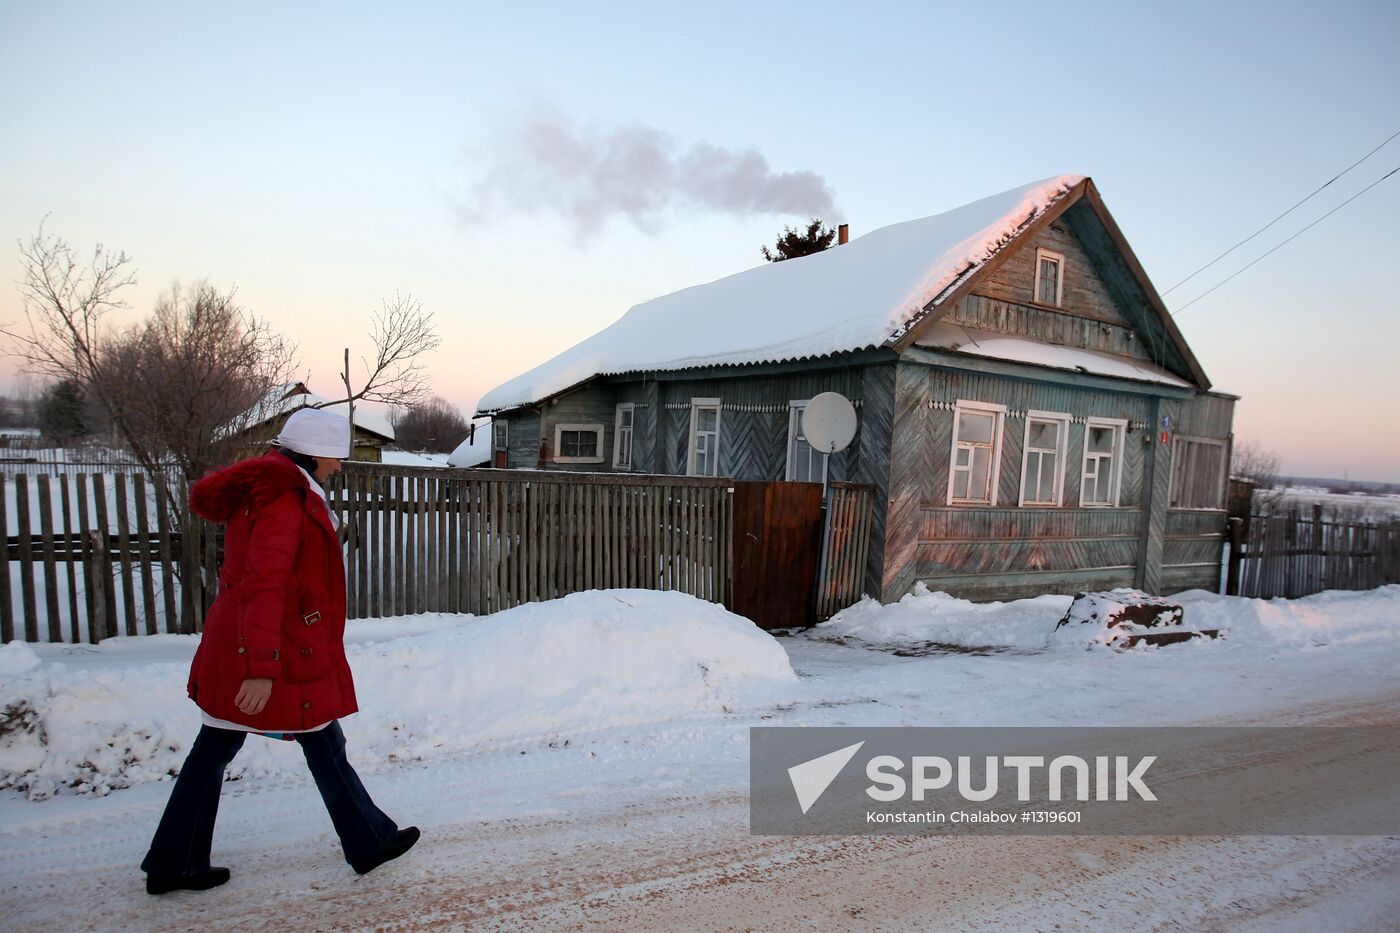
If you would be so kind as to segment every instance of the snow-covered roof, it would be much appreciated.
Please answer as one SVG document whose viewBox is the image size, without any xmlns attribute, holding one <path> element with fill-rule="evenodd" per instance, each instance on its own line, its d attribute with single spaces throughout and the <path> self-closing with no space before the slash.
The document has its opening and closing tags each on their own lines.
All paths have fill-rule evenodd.
<svg viewBox="0 0 1400 933">
<path fill-rule="evenodd" d="M 413 452 L 388 449 L 381 451 L 381 463 L 393 466 L 401 466 L 439 468 L 447 466 L 446 455 L 439 453 L 433 453 Z"/>
<path fill-rule="evenodd" d="M 289 383 L 275 388 L 248 414 L 247 421 L 248 426 L 256 425 L 290 413 L 302 407 L 319 407 L 345 416 L 347 407 L 346 403 L 327 404 L 329 399 L 308 391 L 302 383 Z M 391 440 L 395 437 L 394 428 L 385 417 L 368 410 L 362 404 L 354 408 L 353 423 L 355 427 Z"/>
<path fill-rule="evenodd" d="M 940 320 L 919 337 L 916 345 L 951 350 L 978 356 L 1067 370 L 1188 388 L 1191 384 L 1166 370 L 1149 362 L 1109 353 L 1043 343 L 1031 339 L 978 330 Z"/>
<path fill-rule="evenodd" d="M 805 257 L 771 263 L 637 305 L 612 325 L 546 362 L 488 392 L 479 403 L 479 412 L 487 413 L 535 403 L 601 374 L 785 361 L 882 346 L 1005 246 L 1026 224 L 1085 179 L 1079 175 L 1061 175 L 997 194 L 938 215 L 879 228 L 844 245 Z"/>
<path fill-rule="evenodd" d="M 478 466 L 490 460 L 492 451 L 492 430 L 489 422 L 475 424 L 475 431 L 452 451 L 447 460 L 448 466 L 460 468 Z"/>
</svg>

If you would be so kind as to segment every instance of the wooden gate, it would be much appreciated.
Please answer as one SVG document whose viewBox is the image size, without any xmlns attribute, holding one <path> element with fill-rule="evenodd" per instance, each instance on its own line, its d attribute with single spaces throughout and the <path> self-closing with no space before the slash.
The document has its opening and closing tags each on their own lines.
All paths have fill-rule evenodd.
<svg viewBox="0 0 1400 933">
<path fill-rule="evenodd" d="M 874 508 L 874 486 L 832 481 L 828 495 L 822 547 L 822 559 L 816 599 L 816 621 L 825 621 L 860 599 L 864 586 Z"/>
<path fill-rule="evenodd" d="M 816 588 L 821 551 L 822 511 L 822 486 L 812 483 L 768 482 L 734 482 L 734 495 L 732 611 L 748 618 L 763 629 L 802 627 L 813 624 L 813 594 Z"/>
</svg>

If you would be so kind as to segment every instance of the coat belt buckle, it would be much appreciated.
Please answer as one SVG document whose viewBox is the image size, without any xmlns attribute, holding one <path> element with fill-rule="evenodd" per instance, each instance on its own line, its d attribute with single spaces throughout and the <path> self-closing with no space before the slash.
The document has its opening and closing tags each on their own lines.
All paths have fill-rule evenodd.
<svg viewBox="0 0 1400 933">
<path fill-rule="evenodd" d="M 321 619 L 321 614 L 318 609 L 304 615 L 303 618 L 306 625 L 311 625 L 317 622 Z"/>
</svg>

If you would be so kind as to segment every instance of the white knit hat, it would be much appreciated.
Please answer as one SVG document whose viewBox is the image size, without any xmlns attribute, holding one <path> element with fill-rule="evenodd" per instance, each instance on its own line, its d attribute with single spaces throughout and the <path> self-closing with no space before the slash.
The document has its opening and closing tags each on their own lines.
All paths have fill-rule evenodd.
<svg viewBox="0 0 1400 933">
<path fill-rule="evenodd" d="M 344 459 L 350 455 L 351 435 L 350 424 L 345 417 L 325 410 L 302 407 L 290 416 L 274 442 L 281 447 L 310 456 Z"/>
</svg>

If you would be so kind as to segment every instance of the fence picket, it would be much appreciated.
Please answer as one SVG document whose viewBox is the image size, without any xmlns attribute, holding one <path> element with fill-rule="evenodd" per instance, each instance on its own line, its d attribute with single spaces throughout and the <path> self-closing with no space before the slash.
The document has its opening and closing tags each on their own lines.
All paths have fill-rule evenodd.
<svg viewBox="0 0 1400 933">
<path fill-rule="evenodd" d="M 158 474 L 152 478 L 156 503 L 157 532 L 159 539 L 159 555 L 162 577 L 162 603 L 165 615 L 164 628 L 167 633 L 179 632 L 179 621 L 176 603 L 176 574 L 173 553 L 172 527 L 167 500 L 169 493 L 167 477 Z"/>
<path fill-rule="evenodd" d="M 29 486 L 28 477 L 22 474 L 15 476 L 17 528 L 20 532 L 18 554 L 25 640 L 31 642 L 39 641 L 38 634 L 35 587 L 33 576 L 33 559 L 30 517 Z"/>
<path fill-rule="evenodd" d="M 12 602 L 9 545 L 10 536 L 6 503 L 9 483 L 7 476 L 0 474 L 0 536 L 3 536 L 3 546 L 0 546 L 0 642 L 8 643 L 15 638 L 15 622 Z"/>
<path fill-rule="evenodd" d="M 63 640 L 57 588 L 57 569 L 55 559 L 55 543 L 50 476 L 46 474 L 36 476 L 40 522 L 41 549 L 45 602 L 47 617 L 48 641 L 59 642 Z"/>
<path fill-rule="evenodd" d="M 135 501 L 137 505 L 136 514 L 138 553 L 141 580 L 142 602 L 145 618 L 145 634 L 158 634 L 157 619 L 154 591 L 154 575 L 151 552 L 151 537 L 149 527 L 148 493 L 145 475 L 138 473 L 133 475 Z"/>
<path fill-rule="evenodd" d="M 99 602 L 98 624 L 93 635 L 94 642 L 118 634 L 119 630 L 111 562 L 111 541 L 106 488 L 102 474 L 96 474 L 90 477 L 93 491 L 94 518 L 93 539 L 94 544 L 93 553 L 94 559 L 89 571 L 94 575 L 94 600 Z"/>
<path fill-rule="evenodd" d="M 126 635 L 134 637 L 137 633 L 136 606 L 131 556 L 131 546 L 129 530 L 128 486 L 126 475 L 120 473 L 115 476 L 115 485 L 118 534 L 118 545 L 122 584 L 122 606 Z"/>
</svg>

